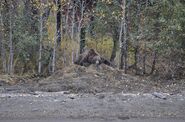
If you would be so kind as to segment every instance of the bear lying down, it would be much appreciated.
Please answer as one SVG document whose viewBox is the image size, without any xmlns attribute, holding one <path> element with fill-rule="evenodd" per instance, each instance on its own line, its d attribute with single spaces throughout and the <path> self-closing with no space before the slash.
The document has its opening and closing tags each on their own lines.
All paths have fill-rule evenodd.
<svg viewBox="0 0 185 122">
<path fill-rule="evenodd" d="M 79 55 L 78 59 L 75 60 L 77 61 L 73 62 L 78 65 L 84 66 L 88 66 L 92 64 L 94 64 L 98 65 L 103 63 L 109 66 L 114 67 L 113 63 L 112 63 L 106 59 L 100 56 L 100 54 L 99 54 L 93 49 L 86 49 L 83 53 Z"/>
</svg>

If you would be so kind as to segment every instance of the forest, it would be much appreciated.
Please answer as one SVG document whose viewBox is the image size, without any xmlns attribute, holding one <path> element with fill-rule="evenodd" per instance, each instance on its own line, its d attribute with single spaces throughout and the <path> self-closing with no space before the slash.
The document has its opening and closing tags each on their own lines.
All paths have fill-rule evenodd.
<svg viewBox="0 0 185 122">
<path fill-rule="evenodd" d="M 114 68 L 118 68 L 128 74 L 143 76 L 152 76 L 164 79 L 181 79 L 185 77 L 185 0 L 0 0 L 0 7 L 0 74 L 17 75 L 34 74 L 48 76 L 60 69 L 71 66 L 83 51 L 87 49 L 93 49 L 101 56 L 114 65 Z"/>
</svg>

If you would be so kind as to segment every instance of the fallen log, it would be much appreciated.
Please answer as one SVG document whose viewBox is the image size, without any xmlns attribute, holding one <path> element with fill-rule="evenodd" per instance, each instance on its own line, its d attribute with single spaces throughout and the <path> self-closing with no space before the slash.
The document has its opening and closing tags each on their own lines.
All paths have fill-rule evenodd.
<svg viewBox="0 0 185 122">
<path fill-rule="evenodd" d="M 152 93 L 152 95 L 158 98 L 166 100 L 167 98 L 166 94 L 157 92 L 153 92 L 155 93 Z"/>
</svg>

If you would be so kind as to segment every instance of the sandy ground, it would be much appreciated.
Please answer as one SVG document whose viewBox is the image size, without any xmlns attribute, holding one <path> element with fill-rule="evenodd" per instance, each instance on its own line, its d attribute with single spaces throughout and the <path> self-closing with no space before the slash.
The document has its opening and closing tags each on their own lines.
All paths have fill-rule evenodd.
<svg viewBox="0 0 185 122">
<path fill-rule="evenodd" d="M 181 92 L 181 94 L 171 95 L 165 94 L 167 99 L 161 99 L 156 97 L 149 93 L 142 94 L 116 93 L 117 94 L 111 93 L 85 94 L 71 94 L 67 92 L 51 92 L 53 93 L 45 92 L 35 92 L 34 94 L 12 93 L 4 93 L 0 94 L 0 116 L 1 120 L 10 120 L 10 119 L 14 120 L 18 119 L 19 120 L 24 120 L 35 119 L 37 120 L 45 118 L 55 118 L 72 119 L 81 120 L 86 119 L 90 120 L 96 118 L 103 121 L 112 121 L 112 120 L 116 121 L 137 119 L 144 119 L 153 118 L 157 119 L 178 120 L 185 120 L 185 92 Z"/>
</svg>

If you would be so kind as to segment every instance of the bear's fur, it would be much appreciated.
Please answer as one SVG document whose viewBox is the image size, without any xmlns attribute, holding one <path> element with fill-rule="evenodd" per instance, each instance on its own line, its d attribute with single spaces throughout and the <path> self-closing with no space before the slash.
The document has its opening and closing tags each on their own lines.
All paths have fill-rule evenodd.
<svg viewBox="0 0 185 122">
<path fill-rule="evenodd" d="M 94 64 L 98 65 L 103 63 L 105 64 L 113 67 L 114 66 L 111 62 L 100 56 L 100 54 L 99 54 L 93 49 L 86 49 L 83 53 L 79 55 L 78 59 L 74 62 L 75 64 L 83 66 L 88 66 L 92 64 Z"/>
</svg>

